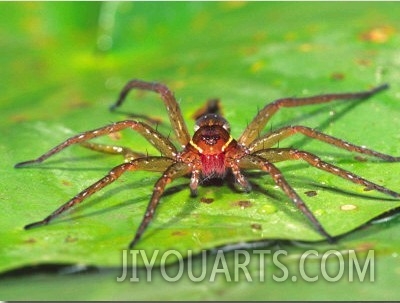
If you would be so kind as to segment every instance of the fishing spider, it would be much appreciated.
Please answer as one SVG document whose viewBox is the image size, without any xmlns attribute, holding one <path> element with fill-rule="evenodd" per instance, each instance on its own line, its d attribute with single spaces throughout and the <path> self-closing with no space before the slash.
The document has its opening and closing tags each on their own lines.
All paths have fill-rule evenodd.
<svg viewBox="0 0 400 303">
<path fill-rule="evenodd" d="M 287 98 L 279 99 L 265 106 L 248 125 L 237 141 L 231 136 L 229 123 L 220 115 L 213 113 L 206 113 L 197 119 L 193 137 L 190 137 L 178 104 L 172 92 L 164 84 L 132 80 L 123 88 L 117 101 L 110 109 L 118 108 L 132 89 L 139 89 L 158 93 L 165 104 L 176 138 L 181 147 L 180 152 L 169 139 L 150 126 L 143 122 L 128 120 L 118 122 L 73 136 L 36 159 L 16 164 L 17 168 L 41 162 L 71 145 L 80 144 L 93 150 L 113 154 L 119 154 L 125 156 L 125 163 L 116 166 L 104 177 L 81 192 L 57 209 L 43 220 L 26 225 L 25 229 L 47 224 L 56 217 L 116 180 L 125 172 L 138 170 L 162 172 L 162 176 L 157 180 L 148 206 L 134 237 L 129 246 L 132 249 L 138 242 L 153 217 L 158 204 L 167 184 L 180 176 L 190 175 L 190 191 L 193 196 L 197 194 L 197 187 L 202 180 L 212 178 L 224 178 L 229 170 L 232 173 L 235 181 L 244 191 L 250 191 L 251 186 L 242 173 L 242 169 L 256 169 L 269 173 L 273 180 L 308 219 L 319 233 L 329 241 L 333 240 L 298 194 L 286 180 L 274 163 L 289 160 L 303 160 L 315 167 L 350 181 L 400 199 L 400 194 L 363 178 L 353 173 L 321 160 L 317 155 L 297 149 L 273 147 L 279 142 L 297 133 L 335 146 L 342 149 L 379 158 L 391 162 L 400 161 L 400 157 L 394 157 L 360 146 L 355 145 L 304 126 L 288 126 L 260 135 L 270 118 L 282 107 L 295 107 L 314 104 L 326 103 L 336 100 L 358 100 L 365 99 L 389 87 L 385 84 L 366 91 L 351 93 L 328 94 L 302 98 Z M 150 156 L 138 153 L 126 147 L 104 145 L 86 142 L 91 139 L 119 131 L 129 128 L 140 134 L 161 152 L 162 156 Z"/>
</svg>

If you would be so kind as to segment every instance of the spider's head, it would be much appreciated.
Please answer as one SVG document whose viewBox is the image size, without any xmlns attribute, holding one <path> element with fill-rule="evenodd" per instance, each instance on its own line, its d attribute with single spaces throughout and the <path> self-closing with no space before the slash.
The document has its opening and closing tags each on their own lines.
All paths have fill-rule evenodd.
<svg viewBox="0 0 400 303">
<path fill-rule="evenodd" d="M 226 148 L 232 140 L 232 138 L 230 135 L 230 130 L 229 123 L 222 117 L 216 114 L 207 114 L 197 119 L 195 126 L 195 133 L 191 141 L 191 145 L 195 147 L 200 153 L 204 155 L 219 154 L 224 152 Z"/>
</svg>

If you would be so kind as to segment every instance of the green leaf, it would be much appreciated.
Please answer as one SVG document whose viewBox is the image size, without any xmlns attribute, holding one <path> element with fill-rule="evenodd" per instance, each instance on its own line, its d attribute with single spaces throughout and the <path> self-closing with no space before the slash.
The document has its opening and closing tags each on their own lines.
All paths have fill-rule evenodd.
<svg viewBox="0 0 400 303">
<path fill-rule="evenodd" d="M 149 115 L 162 121 L 158 129 L 165 134 L 172 134 L 164 106 L 156 94 L 131 93 L 120 112 L 112 113 L 108 111 L 124 84 L 132 78 L 164 82 L 174 91 L 190 130 L 193 126 L 192 114 L 210 98 L 221 98 L 225 116 L 230 122 L 233 136 L 238 137 L 259 108 L 275 99 L 288 96 L 308 96 L 321 93 L 359 91 L 384 82 L 391 83 L 391 89 L 357 104 L 337 103 L 281 110 L 273 118 L 265 130 L 292 124 L 314 127 L 330 135 L 392 155 L 399 155 L 398 56 L 399 37 L 395 29 L 399 27 L 397 5 L 393 3 L 199 3 L 142 3 L 0 3 L 2 13 L 0 36 L 2 51 L 1 88 L 1 150 L 3 154 L 0 177 L 1 225 L 0 272 L 42 264 L 80 264 L 101 267 L 120 267 L 122 250 L 126 249 L 140 222 L 159 174 L 142 172 L 127 173 L 117 181 L 45 227 L 24 231 L 23 226 L 42 218 L 122 162 L 121 157 L 104 155 L 76 146 L 70 147 L 42 164 L 18 170 L 13 168 L 14 164 L 37 157 L 72 135 L 127 118 L 127 113 Z M 196 198 L 190 198 L 187 178 L 179 179 L 169 186 L 151 224 L 136 248 L 148 251 L 175 249 L 185 258 L 190 250 L 195 253 L 233 243 L 277 239 L 317 242 L 309 245 L 317 250 L 362 248 L 367 244 L 379 251 L 386 266 L 398 248 L 392 236 L 379 237 L 385 230 L 384 224 L 374 226 L 373 232 L 355 231 L 334 246 L 317 243 L 322 238 L 292 202 L 274 184 L 269 176 L 259 172 L 248 172 L 254 190 L 247 194 L 238 192 L 227 182 L 202 186 Z M 300 162 L 285 162 L 277 165 L 331 235 L 337 236 L 351 232 L 380 215 L 400 205 L 397 200 L 361 187 Z M 368 158 L 366 162 L 355 159 L 355 155 L 298 135 L 279 144 L 313 152 L 328 161 L 393 190 L 400 190 L 399 163 L 388 163 Z M 124 130 L 120 138 L 106 137 L 95 142 L 129 146 L 133 149 L 157 155 L 156 150 L 136 134 Z M 290 291 L 273 299 L 294 299 L 297 292 Z M 182 281 L 180 291 L 170 299 L 182 298 L 187 283 Z M 8 296 L 15 299 L 18 287 L 14 285 Z M 99 275 L 96 281 L 105 281 L 109 275 Z M 62 288 L 64 277 L 53 284 Z M 303 298 L 311 298 L 312 291 L 306 290 Z M 222 282 L 216 289 L 230 289 Z M 288 251 L 297 252 L 297 247 L 287 246 Z M 316 196 L 308 197 L 308 191 L 316 191 Z M 105 298 L 112 298 L 110 292 L 104 291 Z M 396 224 L 390 229 L 394 234 L 398 228 Z M 100 291 L 96 298 L 104 298 Z M 125 292 L 119 298 L 129 297 Z"/>
</svg>

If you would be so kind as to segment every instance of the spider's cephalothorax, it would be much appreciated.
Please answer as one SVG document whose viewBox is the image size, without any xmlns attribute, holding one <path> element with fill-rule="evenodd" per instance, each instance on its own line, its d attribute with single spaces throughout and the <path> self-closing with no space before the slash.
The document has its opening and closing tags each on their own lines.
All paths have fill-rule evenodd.
<svg viewBox="0 0 400 303">
<path fill-rule="evenodd" d="M 111 154 L 119 154 L 125 156 L 125 163 L 115 167 L 104 177 L 84 190 L 57 209 L 43 220 L 26 225 L 26 229 L 46 224 L 65 211 L 116 180 L 126 171 L 142 170 L 164 172 L 155 185 L 149 204 L 134 238 L 130 243 L 131 249 L 138 242 L 153 217 L 158 204 L 167 184 L 179 176 L 190 175 L 190 188 L 193 195 L 197 193 L 197 188 L 201 178 L 223 178 L 229 169 L 236 182 L 245 190 L 250 190 L 250 185 L 242 173 L 242 169 L 257 169 L 267 172 L 275 182 L 309 220 L 318 232 L 328 239 L 332 239 L 301 198 L 285 179 L 282 173 L 273 163 L 288 160 L 302 160 L 317 168 L 328 172 L 370 189 L 376 190 L 399 199 L 400 194 L 322 160 L 315 155 L 308 152 L 291 148 L 273 147 L 279 142 L 292 135 L 299 133 L 346 150 L 379 158 L 391 162 L 400 161 L 400 157 L 394 157 L 360 146 L 355 145 L 304 126 L 286 126 L 263 134 L 263 129 L 273 114 L 283 107 L 293 107 L 330 102 L 336 100 L 359 100 L 367 98 L 387 88 L 389 85 L 382 85 L 367 91 L 352 93 L 330 94 L 301 98 L 286 98 L 277 100 L 265 106 L 248 125 L 240 137 L 236 140 L 231 137 L 229 123 L 217 113 L 204 112 L 196 122 L 194 136 L 190 137 L 178 105 L 172 92 L 165 85 L 137 80 L 131 80 L 124 88 L 112 109 L 121 105 L 130 90 L 137 89 L 153 91 L 159 94 L 166 106 L 171 124 L 182 150 L 178 151 L 171 141 L 146 123 L 130 120 L 121 121 L 91 131 L 87 131 L 70 138 L 36 159 L 19 163 L 14 167 L 21 167 L 41 162 L 72 144 L 79 144 L 90 149 Z M 162 156 L 148 156 L 125 147 L 104 145 L 90 142 L 88 140 L 101 136 L 120 131 L 129 127 L 144 137 L 161 152 Z"/>
</svg>

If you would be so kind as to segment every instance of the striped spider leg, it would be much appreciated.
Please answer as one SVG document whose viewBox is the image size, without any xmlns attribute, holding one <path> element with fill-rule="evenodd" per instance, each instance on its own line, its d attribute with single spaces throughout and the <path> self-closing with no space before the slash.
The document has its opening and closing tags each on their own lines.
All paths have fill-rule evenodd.
<svg viewBox="0 0 400 303">
<path fill-rule="evenodd" d="M 187 173 L 187 164 L 176 162 L 177 152 L 175 146 L 166 138 L 151 127 L 141 122 L 127 120 L 125 121 L 117 122 L 107 126 L 90 131 L 84 132 L 68 139 L 36 159 L 19 163 L 14 166 L 17 168 L 40 163 L 69 146 L 76 144 L 98 151 L 113 154 L 120 154 L 124 156 L 127 162 L 115 167 L 104 177 L 84 190 L 57 209 L 43 220 L 29 224 L 24 228 L 27 229 L 47 224 L 56 217 L 67 210 L 116 180 L 126 171 L 144 170 L 147 171 L 164 172 L 163 176 L 157 181 L 153 195 L 152 203 L 157 203 L 166 185 L 176 177 Z M 135 152 L 128 148 L 104 145 L 87 142 L 88 140 L 126 129 L 127 128 L 137 131 L 161 152 L 163 156 L 157 157 L 146 156 Z"/>
</svg>

